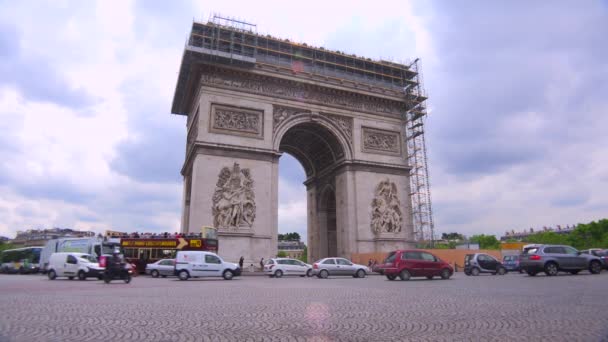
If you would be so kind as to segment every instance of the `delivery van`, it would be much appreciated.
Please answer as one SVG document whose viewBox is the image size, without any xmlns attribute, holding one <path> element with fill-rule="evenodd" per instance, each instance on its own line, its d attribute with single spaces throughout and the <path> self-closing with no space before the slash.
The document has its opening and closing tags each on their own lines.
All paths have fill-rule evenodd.
<svg viewBox="0 0 608 342">
<path fill-rule="evenodd" d="M 59 253 L 54 253 L 50 256 L 47 275 L 50 280 L 54 280 L 58 277 L 66 277 L 71 280 L 76 277 L 80 280 L 85 280 L 89 277 L 94 277 L 102 280 L 104 268 L 97 263 L 97 258 L 89 254 L 72 252 L 57 252 Z"/>
<path fill-rule="evenodd" d="M 192 277 L 194 278 L 201 277 L 222 277 L 226 280 L 231 280 L 234 276 L 238 276 L 241 274 L 241 270 L 238 264 L 226 262 L 220 257 L 214 253 L 202 251 L 178 251 L 176 256 L 175 269 L 175 273 L 179 278 L 181 280 L 186 280 Z"/>
</svg>

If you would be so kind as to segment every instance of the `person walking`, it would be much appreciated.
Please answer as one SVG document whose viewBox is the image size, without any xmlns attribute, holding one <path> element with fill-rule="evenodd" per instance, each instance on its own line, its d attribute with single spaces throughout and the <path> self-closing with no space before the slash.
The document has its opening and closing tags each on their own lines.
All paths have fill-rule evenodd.
<svg viewBox="0 0 608 342">
<path fill-rule="evenodd" d="M 261 258 L 260 263 L 261 270 L 263 273 L 264 267 L 264 258 Z"/>
<path fill-rule="evenodd" d="M 242 255 L 239 260 L 239 266 L 242 271 L 243 268 L 244 258 Z"/>
</svg>

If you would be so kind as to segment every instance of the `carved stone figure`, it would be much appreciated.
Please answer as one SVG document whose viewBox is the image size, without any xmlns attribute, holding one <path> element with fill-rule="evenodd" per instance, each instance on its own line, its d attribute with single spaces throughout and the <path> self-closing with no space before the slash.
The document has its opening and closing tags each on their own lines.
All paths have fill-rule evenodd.
<svg viewBox="0 0 608 342">
<path fill-rule="evenodd" d="M 375 234 L 384 233 L 400 233 L 402 228 L 403 216 L 400 207 L 400 202 L 397 195 L 397 185 L 387 179 L 378 184 L 375 190 L 375 195 L 372 201 L 371 229 Z"/>
<path fill-rule="evenodd" d="M 253 188 L 254 183 L 249 169 L 241 169 L 238 163 L 234 163 L 232 170 L 228 167 L 224 167 L 220 172 L 215 192 L 212 199 L 213 205 L 212 210 L 215 227 L 227 229 L 227 228 L 236 229 L 243 226 L 247 226 L 251 228 L 255 219 L 255 213 L 256 209 Z"/>
<path fill-rule="evenodd" d="M 311 111 L 287 107 L 279 106 L 274 105 L 273 122 L 273 131 L 275 131 L 281 123 L 290 117 L 298 113 L 308 113 Z"/>
<path fill-rule="evenodd" d="M 343 131 L 348 139 L 349 142 L 352 143 L 352 132 L 353 122 L 352 118 L 331 114 L 325 114 L 326 118 L 327 117 L 335 123 L 336 123 L 339 128 Z"/>
</svg>

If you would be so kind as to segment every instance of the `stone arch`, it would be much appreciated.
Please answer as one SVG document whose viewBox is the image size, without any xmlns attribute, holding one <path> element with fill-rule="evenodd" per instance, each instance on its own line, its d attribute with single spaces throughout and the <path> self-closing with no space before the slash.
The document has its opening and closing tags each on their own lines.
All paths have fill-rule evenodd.
<svg viewBox="0 0 608 342">
<path fill-rule="evenodd" d="M 297 126 L 305 124 L 317 125 L 333 135 L 337 139 L 344 154 L 343 159 L 348 161 L 352 160 L 354 155 L 351 140 L 338 126 L 336 123 L 325 116 L 317 113 L 301 112 L 302 113 L 297 113 L 280 123 L 273 134 L 273 148 L 276 152 L 281 150 L 281 143 L 287 132 Z"/>
</svg>

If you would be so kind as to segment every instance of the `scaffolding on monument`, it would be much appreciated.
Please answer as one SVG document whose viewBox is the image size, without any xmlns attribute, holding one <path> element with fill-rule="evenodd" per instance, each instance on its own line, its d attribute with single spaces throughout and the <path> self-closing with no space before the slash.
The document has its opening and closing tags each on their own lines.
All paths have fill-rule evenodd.
<svg viewBox="0 0 608 342">
<path fill-rule="evenodd" d="M 427 116 L 426 106 L 425 102 L 427 98 L 424 90 L 422 76 L 420 70 L 420 62 L 418 58 L 409 66 L 416 74 L 413 79 L 414 83 L 410 86 L 403 88 L 408 102 L 406 116 L 406 143 L 408 155 L 408 163 L 411 167 L 410 176 L 410 193 L 415 236 L 418 242 L 430 242 L 431 248 L 434 244 L 434 225 L 433 218 L 426 146 L 424 131 L 424 123 Z"/>
</svg>

